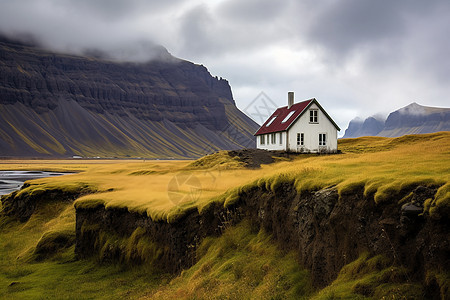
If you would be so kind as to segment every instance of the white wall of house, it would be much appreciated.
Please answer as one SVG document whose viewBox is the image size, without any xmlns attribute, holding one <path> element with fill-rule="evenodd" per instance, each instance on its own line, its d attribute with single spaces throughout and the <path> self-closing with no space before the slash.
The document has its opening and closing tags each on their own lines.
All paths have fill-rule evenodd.
<svg viewBox="0 0 450 300">
<path fill-rule="evenodd" d="M 257 148 L 261 149 L 270 150 L 286 150 L 286 132 L 276 132 L 278 133 L 274 133 L 275 137 L 275 143 L 272 143 L 272 133 L 261 135 L 256 136 Z M 261 136 L 264 136 L 264 144 L 261 144 Z M 281 135 L 281 143 L 280 140 L 280 133 Z"/>
<path fill-rule="evenodd" d="M 337 151 L 337 129 L 333 124 L 319 108 L 314 102 L 295 123 L 289 128 L 288 133 L 289 144 L 288 146 L 290 151 L 299 152 L 303 149 L 303 151 L 310 152 L 328 151 L 331 152 Z M 318 110 L 318 123 L 310 123 L 310 110 Z M 297 145 L 297 133 L 304 133 L 304 146 Z M 319 147 L 319 134 L 326 134 L 325 145 Z"/>
</svg>

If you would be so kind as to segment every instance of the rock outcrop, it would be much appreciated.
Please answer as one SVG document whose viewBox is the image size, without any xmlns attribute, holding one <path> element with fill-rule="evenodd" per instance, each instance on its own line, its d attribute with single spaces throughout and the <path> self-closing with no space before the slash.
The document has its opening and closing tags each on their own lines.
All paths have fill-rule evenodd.
<svg viewBox="0 0 450 300">
<path fill-rule="evenodd" d="M 254 141 L 253 133 L 258 125 L 235 107 L 230 87 L 226 80 L 212 76 L 204 66 L 175 58 L 168 53 L 162 53 L 158 59 L 143 63 L 119 62 L 55 53 L 22 44 L 3 38 L 0 42 L 0 114 L 2 121 L 0 125 L 0 156 L 70 156 L 74 155 L 112 157 L 197 157 L 221 149 L 239 149 L 245 147 L 253 147 Z"/>
</svg>

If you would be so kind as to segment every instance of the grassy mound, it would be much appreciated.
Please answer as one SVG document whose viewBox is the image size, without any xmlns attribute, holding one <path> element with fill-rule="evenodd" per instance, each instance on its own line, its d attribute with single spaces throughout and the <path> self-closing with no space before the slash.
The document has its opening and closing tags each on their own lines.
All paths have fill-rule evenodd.
<svg viewBox="0 0 450 300">
<path fill-rule="evenodd" d="M 205 156 L 196 160 L 190 164 L 189 164 L 188 168 L 201 169 L 219 168 L 228 169 L 233 169 L 245 167 L 244 166 L 243 162 L 239 160 L 238 156 L 230 156 L 228 151 L 220 151 L 215 153 Z"/>
<path fill-rule="evenodd" d="M 33 252 L 34 260 L 41 260 L 49 258 L 73 246 L 75 242 L 75 232 L 69 229 L 62 231 L 49 231 L 45 232 L 38 242 Z"/>
</svg>

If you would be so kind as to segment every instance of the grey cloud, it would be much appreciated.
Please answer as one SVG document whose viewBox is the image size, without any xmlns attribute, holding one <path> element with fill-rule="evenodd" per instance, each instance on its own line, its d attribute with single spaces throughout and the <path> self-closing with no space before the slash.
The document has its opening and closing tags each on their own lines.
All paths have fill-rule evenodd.
<svg viewBox="0 0 450 300">
<path fill-rule="evenodd" d="M 96 56 L 101 56 L 119 60 L 144 61 L 158 57 L 167 57 L 167 51 L 161 47 L 155 45 L 159 42 L 157 34 L 153 34 L 148 30 L 139 28 L 139 23 L 132 23 L 137 19 L 147 17 L 148 22 L 152 23 L 153 32 L 162 31 L 154 19 L 172 9 L 185 0 L 165 1 L 156 1 L 132 0 L 128 1 L 112 0 L 99 0 L 95 1 L 81 0 L 76 1 L 62 0 L 36 0 L 12 1 L 0 0 L 0 32 L 17 39 L 23 36 L 32 36 L 40 45 L 54 50 L 78 54 L 87 53 Z"/>
<path fill-rule="evenodd" d="M 183 0 L 159 1 L 161 0 L 99 0 L 79 0 L 75 1 L 69 0 L 48 0 L 46 1 L 40 1 L 46 5 L 71 13 L 77 14 L 81 16 L 86 15 L 92 15 L 108 21 L 114 21 L 139 15 L 145 12 L 155 13 L 159 13 L 165 10 L 176 8 Z"/>
<path fill-rule="evenodd" d="M 221 38 L 220 37 L 211 35 L 211 28 L 215 26 L 214 20 L 209 11 L 207 6 L 202 4 L 192 8 L 181 17 L 179 28 L 180 33 L 179 37 L 182 43 L 181 48 L 189 54 L 202 55 L 208 53 L 215 52 L 217 49 L 216 44 L 216 40 Z"/>
<path fill-rule="evenodd" d="M 232 1 L 227 1 L 218 7 L 219 13 L 220 14 L 230 20 L 246 23 L 251 23 L 256 22 L 266 26 L 270 26 L 272 21 L 283 13 L 290 1 L 288 0 L 281 1 L 265 0 L 249 0 L 245 1 L 237 0 L 230 0 Z"/>
<path fill-rule="evenodd" d="M 149 41 L 135 41 L 130 44 L 124 45 L 114 48 L 103 49 L 99 48 L 87 48 L 80 50 L 82 55 L 98 58 L 116 61 L 139 62 L 147 62 L 152 60 L 156 60 L 170 62 L 176 62 L 180 60 L 176 58 L 169 53 L 167 49 L 160 45 L 158 45 Z"/>
<path fill-rule="evenodd" d="M 369 48 L 376 52 L 381 50 L 380 55 L 387 46 L 393 54 L 401 49 L 401 43 L 408 39 L 414 39 L 415 33 L 411 31 L 411 25 L 422 19 L 428 19 L 432 21 L 436 13 L 436 8 L 443 6 L 448 6 L 448 1 L 422 1 L 416 0 L 412 1 L 404 0 L 393 1 L 387 0 L 370 1 L 366 0 L 346 0 L 342 1 L 333 1 L 319 9 L 314 20 L 309 25 L 305 35 L 309 41 L 323 46 L 326 51 L 335 55 L 340 59 L 353 55 L 355 51 Z"/>
<path fill-rule="evenodd" d="M 357 59 L 366 74 L 376 75 L 383 79 L 383 74 L 400 78 L 407 78 L 416 79 L 421 77 L 430 79 L 430 84 L 434 81 L 446 80 L 450 75 L 450 61 L 443 59 L 450 50 L 450 17 L 450 2 L 443 0 L 424 1 L 414 0 L 410 1 L 406 0 L 388 1 L 346 0 L 342 1 L 333 1 L 311 10 L 313 17 L 307 25 L 304 37 L 306 42 L 320 47 L 325 53 L 321 58 L 328 66 L 341 70 L 349 63 Z"/>
<path fill-rule="evenodd" d="M 395 1 L 375 1 L 348 0 L 344 1 L 336 1 L 329 5 L 320 13 L 315 21 L 307 32 L 309 39 L 322 45 L 327 49 L 338 54 L 343 55 L 359 47 L 368 43 L 375 43 L 401 35 L 405 29 Z"/>
<path fill-rule="evenodd" d="M 441 85 L 447 85 L 450 77 L 450 60 L 446 59 L 450 51 L 450 17 L 450 2 L 446 2 L 433 8 L 432 15 L 430 11 L 429 17 L 424 17 L 414 24 L 411 29 L 417 38 L 406 44 L 407 51 L 405 51 L 410 59 L 411 64 L 415 67 L 420 76 L 425 77 L 431 77 L 435 80 L 439 81 Z"/>
<path fill-rule="evenodd" d="M 264 0 L 260 1 L 251 0 L 246 2 L 233 0 L 225 1 L 216 7 L 212 8 L 204 4 L 195 6 L 185 12 L 179 20 L 179 37 L 182 42 L 180 47 L 181 51 L 190 55 L 195 58 L 212 56 L 217 58 L 229 55 L 247 55 L 252 52 L 261 50 L 276 44 L 283 40 L 293 38 L 284 22 L 285 12 L 290 5 L 291 0 L 277 1 Z"/>
<path fill-rule="evenodd" d="M 444 105 L 450 91 L 447 81 L 450 76 L 450 60 L 446 59 L 450 51 L 450 2 L 446 0 L 320 0 L 248 0 L 244 1 L 232 0 L 213 1 L 185 0 L 164 1 L 156 0 L 0 0 L 0 31 L 13 35 L 30 33 L 40 39 L 42 44 L 57 50 L 96 55 L 106 52 L 109 57 L 126 60 L 142 61 L 165 52 L 154 44 L 161 44 L 176 56 L 206 65 L 212 73 L 227 78 L 238 93 L 234 95 L 239 101 L 251 100 L 262 90 L 284 100 L 286 91 L 294 89 L 299 98 L 321 97 L 320 102 L 339 103 L 334 106 L 345 111 L 345 118 L 355 111 L 392 111 L 415 100 L 428 105 Z M 375 101 L 380 108 L 374 107 Z"/>
</svg>

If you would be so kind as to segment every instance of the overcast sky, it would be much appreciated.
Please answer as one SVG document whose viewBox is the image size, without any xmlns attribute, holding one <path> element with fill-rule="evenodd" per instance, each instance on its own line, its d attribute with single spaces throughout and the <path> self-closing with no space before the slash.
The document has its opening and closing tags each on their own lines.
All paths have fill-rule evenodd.
<svg viewBox="0 0 450 300">
<path fill-rule="evenodd" d="M 151 43 L 163 45 L 172 55 L 206 66 L 212 74 L 229 80 L 238 107 L 244 110 L 262 91 L 278 106 L 286 105 L 288 91 L 294 91 L 296 102 L 315 97 L 340 126 L 342 135 L 349 121 L 357 116 L 365 117 L 378 113 L 387 113 L 415 101 L 421 105 L 450 107 L 450 1 L 396 0 L 244 0 L 173 0 L 169 1 L 141 0 L 0 0 L 0 31 L 12 35 L 32 34 L 45 45 L 59 50 L 79 53 L 87 49 L 97 48 L 106 51 L 112 51 L 130 59 L 144 59 Z"/>
</svg>

